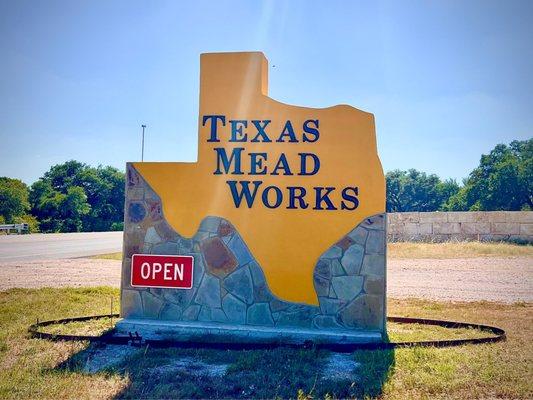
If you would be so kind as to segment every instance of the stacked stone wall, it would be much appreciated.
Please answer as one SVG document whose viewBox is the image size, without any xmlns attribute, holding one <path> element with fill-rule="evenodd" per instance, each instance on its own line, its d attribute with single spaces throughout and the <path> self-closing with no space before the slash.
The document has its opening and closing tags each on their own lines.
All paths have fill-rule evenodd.
<svg viewBox="0 0 533 400">
<path fill-rule="evenodd" d="M 485 212 L 416 212 L 388 213 L 388 241 L 407 241 L 411 240 L 437 242 L 452 240 L 508 241 L 516 241 L 533 243 L 533 211 L 521 211 L 513 212 L 507 211 Z"/>
</svg>

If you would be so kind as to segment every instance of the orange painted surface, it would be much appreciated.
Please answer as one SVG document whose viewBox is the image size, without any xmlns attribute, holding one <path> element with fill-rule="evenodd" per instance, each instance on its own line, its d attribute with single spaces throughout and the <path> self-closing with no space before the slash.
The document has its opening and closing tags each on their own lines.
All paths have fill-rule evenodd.
<svg viewBox="0 0 533 400">
<path fill-rule="evenodd" d="M 199 155 L 197 163 L 155 162 L 134 163 L 135 167 L 162 199 L 164 216 L 170 225 L 181 235 L 190 237 L 195 234 L 202 219 L 208 216 L 218 216 L 228 219 L 236 228 L 265 273 L 268 284 L 274 294 L 285 300 L 317 305 L 318 301 L 313 284 L 313 269 L 320 255 L 368 216 L 385 212 L 385 180 L 377 151 L 373 115 L 345 105 L 319 109 L 300 107 L 280 103 L 268 97 L 268 62 L 262 53 L 214 53 L 201 55 L 201 70 L 199 132 Z M 242 147 L 242 175 L 226 174 L 214 175 L 217 165 L 217 152 L 213 149 L 224 147 L 230 153 L 233 148 Z M 245 201 L 236 208 L 227 180 L 261 181 L 253 207 L 248 208 Z M 320 170 L 313 176 L 300 176 L 300 157 L 297 153 L 314 153 L 320 160 Z M 303 186 L 307 192 L 305 199 L 310 205 L 305 209 L 288 209 L 288 186 Z M 329 196 L 337 210 L 315 210 L 315 187 L 336 187 L 335 191 Z M 278 208 L 268 209 L 261 201 L 262 189 L 270 185 L 280 188 L 283 194 L 283 202 Z M 341 190 L 346 187 L 357 187 L 359 204 L 355 210 L 341 210 Z M 219 142 L 208 142 L 211 132 L 211 123 L 201 124 L 204 115 L 225 115 L 227 126 L 218 125 Z M 267 153 L 266 175 L 250 175 L 251 160 L 248 154 L 253 152 Z M 248 126 L 241 131 L 247 134 L 247 142 L 229 142 L 231 130 L 229 120 L 248 120 Z M 303 142 L 303 125 L 306 120 L 319 120 L 319 139 L 314 142 Z M 258 132 L 250 120 L 271 120 L 264 130 L 272 142 L 251 142 Z M 287 120 L 291 121 L 298 143 L 276 142 L 284 128 Z M 285 154 L 293 175 L 272 174 L 281 153 Z M 275 193 L 271 192 L 270 201 L 274 203 Z"/>
</svg>

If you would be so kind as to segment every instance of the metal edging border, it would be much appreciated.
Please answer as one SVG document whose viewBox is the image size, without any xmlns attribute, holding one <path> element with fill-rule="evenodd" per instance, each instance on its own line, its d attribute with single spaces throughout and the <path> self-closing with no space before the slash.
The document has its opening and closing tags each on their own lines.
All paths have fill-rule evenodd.
<svg viewBox="0 0 533 400">
<path fill-rule="evenodd" d="M 484 332 L 490 332 L 495 336 L 485 336 L 478 338 L 474 338 L 443 340 L 415 341 L 348 344 L 315 344 L 311 341 L 302 345 L 288 345 L 290 347 L 320 348 L 340 352 L 349 352 L 362 349 L 371 350 L 391 350 L 396 348 L 415 347 L 448 347 L 472 344 L 494 343 L 506 340 L 506 334 L 503 329 L 487 325 L 443 320 L 407 317 L 389 316 L 386 321 L 402 324 L 414 324 L 438 326 L 446 328 L 456 328 L 477 329 Z M 272 348 L 283 346 L 288 346 L 281 343 L 264 344 L 240 343 L 215 343 L 183 342 L 172 340 L 143 340 L 136 332 L 134 336 L 119 336 L 114 334 L 114 328 L 99 336 L 55 334 L 40 331 L 39 328 L 56 324 L 62 324 L 72 322 L 80 322 L 111 317 L 118 318 L 120 314 L 106 314 L 102 315 L 85 316 L 44 321 L 29 325 L 28 332 L 30 337 L 58 341 L 81 341 L 98 342 L 110 344 L 144 344 L 159 348 L 172 347 L 188 348 L 193 347 L 202 347 L 222 349 L 249 349 Z"/>
</svg>

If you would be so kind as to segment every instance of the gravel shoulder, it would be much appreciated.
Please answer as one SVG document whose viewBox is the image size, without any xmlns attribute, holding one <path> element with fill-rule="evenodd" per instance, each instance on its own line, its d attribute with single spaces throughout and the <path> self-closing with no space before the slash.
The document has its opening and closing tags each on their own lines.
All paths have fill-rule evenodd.
<svg viewBox="0 0 533 400">
<path fill-rule="evenodd" d="M 490 301 L 510 303 L 518 301 L 533 302 L 533 258 L 527 257 L 495 258 L 489 257 L 484 258 L 444 259 L 393 259 L 388 261 L 387 291 L 390 298 L 420 298 L 444 301 Z"/>
<path fill-rule="evenodd" d="M 497 258 L 493 257 L 446 259 L 388 259 L 387 291 L 390 298 L 419 298 L 442 301 L 489 301 L 509 303 L 520 301 L 533 302 L 533 258 L 526 257 Z M 30 288 L 52 287 L 120 286 L 120 276 L 121 262 L 114 260 L 78 258 L 74 259 L 51 260 L 27 262 L 4 262 L 0 264 L 0 291 L 15 287 Z"/>
<path fill-rule="evenodd" d="M 66 259 L 35 261 L 4 262 L 0 264 L 0 290 L 4 290 L 16 287 L 22 288 L 67 287 L 108 286 L 120 287 L 121 262 L 114 260 L 91 259 L 87 258 L 76 258 L 74 259 Z"/>
</svg>

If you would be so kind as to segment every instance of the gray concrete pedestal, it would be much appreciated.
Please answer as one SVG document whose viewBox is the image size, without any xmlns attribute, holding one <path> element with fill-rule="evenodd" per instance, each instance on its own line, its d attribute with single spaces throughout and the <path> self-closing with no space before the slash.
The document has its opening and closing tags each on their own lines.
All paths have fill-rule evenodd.
<svg viewBox="0 0 533 400">
<path fill-rule="evenodd" d="M 324 330 L 280 327 L 246 326 L 230 324 L 207 322 L 164 321 L 144 319 L 125 319 L 116 324 L 116 332 L 121 335 L 138 332 L 143 339 L 154 340 L 171 340 L 186 343 L 247 344 L 273 344 L 302 345 L 312 343 L 318 345 L 322 344 L 335 345 L 370 343 L 382 342 L 382 334 L 378 331 L 354 330 Z"/>
</svg>

